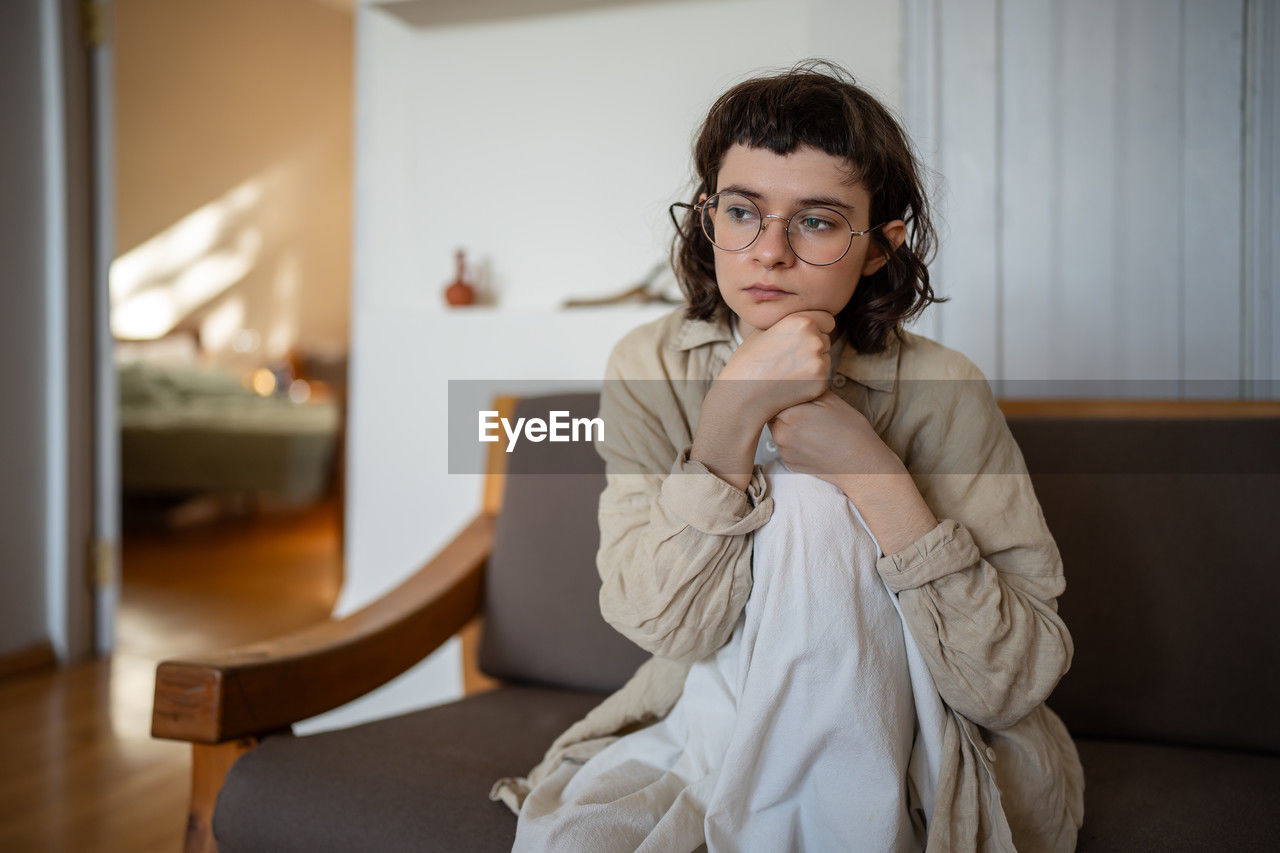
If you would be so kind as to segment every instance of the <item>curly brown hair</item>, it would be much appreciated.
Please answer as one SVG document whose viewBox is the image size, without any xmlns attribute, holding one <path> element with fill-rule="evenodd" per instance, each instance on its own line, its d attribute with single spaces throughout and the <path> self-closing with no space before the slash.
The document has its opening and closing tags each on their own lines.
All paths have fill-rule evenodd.
<svg viewBox="0 0 1280 853">
<path fill-rule="evenodd" d="M 889 260 L 883 267 L 861 280 L 847 306 L 837 315 L 837 328 L 860 353 L 882 352 L 891 332 L 901 339 L 902 326 L 932 303 L 948 301 L 933 294 L 927 266 L 935 249 L 936 235 L 912 145 L 895 117 L 840 66 L 824 60 L 806 60 L 781 73 L 749 79 L 726 91 L 712 107 L 697 136 L 692 157 L 699 182 L 691 198 L 695 204 L 701 194 L 713 195 L 726 152 L 735 144 L 768 149 L 781 156 L 807 145 L 849 162 L 851 183 L 860 183 L 870 193 L 872 223 L 902 219 L 908 227 L 908 237 L 896 250 L 878 229 L 870 235 Z M 672 265 L 688 303 L 685 315 L 692 319 L 727 319 L 729 310 L 716 285 L 713 247 L 699 227 L 694 210 L 687 210 L 672 243 Z"/>
</svg>

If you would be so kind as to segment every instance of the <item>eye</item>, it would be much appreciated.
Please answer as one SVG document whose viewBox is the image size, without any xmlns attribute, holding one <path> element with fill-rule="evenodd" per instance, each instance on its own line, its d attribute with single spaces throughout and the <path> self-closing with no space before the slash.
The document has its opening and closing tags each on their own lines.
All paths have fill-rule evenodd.
<svg viewBox="0 0 1280 853">
<path fill-rule="evenodd" d="M 807 231 L 820 232 L 832 229 L 836 227 L 834 222 L 826 218 L 814 214 L 810 214 L 803 217 L 800 222 L 801 227 Z"/>
<path fill-rule="evenodd" d="M 826 237 L 833 237 L 841 234 L 850 228 L 847 219 L 839 213 L 827 208 L 815 207 L 801 210 L 794 215 L 793 221 L 793 229 L 803 236 L 811 238 Z"/>
<path fill-rule="evenodd" d="M 750 219 L 754 219 L 754 211 L 749 208 L 739 205 L 731 205 L 726 208 L 726 212 L 731 220 L 737 222 L 746 221 Z"/>
</svg>

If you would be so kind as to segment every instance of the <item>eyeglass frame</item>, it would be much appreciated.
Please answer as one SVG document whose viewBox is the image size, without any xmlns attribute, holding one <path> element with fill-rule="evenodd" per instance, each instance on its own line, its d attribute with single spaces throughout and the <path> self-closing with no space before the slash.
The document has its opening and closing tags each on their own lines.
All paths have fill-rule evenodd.
<svg viewBox="0 0 1280 853">
<path fill-rule="evenodd" d="M 861 230 L 854 229 L 846 216 L 833 208 L 822 205 L 811 205 L 796 211 L 789 217 L 763 213 L 754 200 L 737 192 L 727 191 L 714 193 L 696 204 L 676 202 L 669 206 L 669 215 L 679 234 L 681 227 L 674 210 L 680 208 L 697 212 L 699 219 L 699 229 L 712 246 L 726 252 L 740 252 L 749 249 L 765 230 L 765 220 L 772 219 L 785 223 L 784 234 L 788 248 L 796 258 L 811 266 L 821 267 L 830 266 L 840 262 L 848 253 L 852 246 L 853 237 L 864 236 L 886 225 L 889 221 Z M 825 264 L 812 263 L 799 255 L 791 243 L 789 227 L 792 219 L 807 210 L 820 210 L 829 211 L 844 220 L 849 227 L 849 241 L 841 255 L 834 260 Z M 714 242 L 702 225 L 701 216 L 709 202 L 718 196 L 727 194 L 737 195 L 749 202 L 761 214 L 756 235 L 746 245 L 739 249 L 725 249 Z"/>
</svg>

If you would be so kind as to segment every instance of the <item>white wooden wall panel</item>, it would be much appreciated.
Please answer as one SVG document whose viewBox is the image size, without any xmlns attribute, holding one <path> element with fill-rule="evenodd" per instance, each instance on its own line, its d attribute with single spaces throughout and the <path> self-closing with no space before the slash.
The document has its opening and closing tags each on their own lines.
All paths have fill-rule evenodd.
<svg viewBox="0 0 1280 853">
<path fill-rule="evenodd" d="M 939 72 L 942 90 L 939 129 L 941 146 L 939 166 L 946 180 L 942 210 L 946 221 L 947 249 L 939 257 L 937 290 L 953 299 L 941 314 L 941 333 L 949 344 L 965 353 L 989 376 L 999 376 L 999 338 L 990 333 L 999 310 L 999 266 L 993 234 L 998 232 L 996 99 L 997 63 L 997 0 L 952 0 L 939 6 L 943 39 L 940 45 Z"/>
<path fill-rule="evenodd" d="M 1267 261 L 1254 267 L 1257 289 L 1265 290 L 1269 319 L 1267 346 L 1270 355 L 1269 370 L 1264 377 L 1271 382 L 1271 395 L 1280 397 L 1280 56 L 1280 8 L 1275 0 L 1260 0 L 1266 7 L 1266 17 L 1259 28 L 1262 34 L 1260 57 L 1265 64 L 1267 87 L 1253 98 L 1256 113 L 1268 128 L 1266 136 L 1261 139 L 1260 155 L 1265 165 L 1256 176 L 1262 193 L 1269 195 L 1265 215 L 1259 210 L 1249 230 L 1266 252 Z M 1254 375 L 1263 376 L 1261 369 Z"/>
<path fill-rule="evenodd" d="M 1090 382 L 1111 377 L 1120 357 L 1121 321 L 1115 308 L 1120 290 L 1118 262 L 1121 243 L 1117 187 L 1120 175 L 1118 138 L 1119 100 L 1115 83 L 1120 50 L 1117 29 L 1118 10 L 1113 0 L 1085 0 L 1073 3 L 1054 2 L 1055 51 L 1044 56 L 1054 68 L 1053 122 L 1040 132 L 1052 139 L 1057 151 L 1052 173 L 1052 192 L 1042 201 L 1054 211 L 1054 253 L 1040 263 L 1048 267 L 1046 276 L 1020 284 L 1029 287 L 1047 287 L 1055 310 L 1047 340 L 1054 354 L 1052 369 L 1043 376 L 1056 384 L 1047 393 L 1066 395 L 1095 393 Z"/>
<path fill-rule="evenodd" d="M 1120 281 L 1121 361 L 1115 367 L 1116 378 L 1135 381 L 1156 380 L 1172 381 L 1179 379 L 1180 353 L 1182 261 L 1181 224 L 1181 6 L 1166 0 L 1127 0 L 1120 19 L 1122 51 L 1119 69 L 1121 168 L 1119 186 Z M 1169 396 L 1166 387 L 1145 385 L 1129 391 L 1138 395 Z"/>
<path fill-rule="evenodd" d="M 1241 346 L 1243 231 L 1242 147 L 1230 130 L 1242 127 L 1243 2 L 1239 0 L 1185 0 L 1183 38 L 1183 142 L 1182 201 L 1183 289 L 1182 338 L 1184 395 L 1194 397 L 1238 397 L 1244 359 Z M 1234 91 L 1237 97 L 1223 96 Z"/>
<path fill-rule="evenodd" d="M 1255 226 L 1271 195 L 1255 191 L 1245 207 L 1244 118 L 1245 20 L 1259 19 L 1271 28 L 1274 0 L 989 0 L 908 0 L 905 8 L 906 62 L 904 90 L 907 119 L 926 159 L 940 171 L 944 191 L 936 196 L 946 237 L 934 270 L 937 290 L 954 297 L 922 331 L 969 355 L 993 379 L 1051 381 L 1005 385 L 1002 393 L 1170 397 L 1231 397 L 1253 393 L 1242 380 L 1274 369 L 1274 281 L 1252 273 L 1246 289 L 1246 232 L 1252 267 L 1271 266 L 1259 243 L 1276 239 Z M 1274 87 L 1265 69 L 1254 74 L 1259 89 Z M 1258 140 L 1273 132 L 1267 112 L 1259 123 Z M 1254 153 L 1255 162 L 1270 164 L 1266 154 Z"/>
<path fill-rule="evenodd" d="M 916 0 L 903 5 L 903 42 L 911 47 L 910 60 L 903 63 L 903 115 L 924 172 L 922 179 L 926 185 L 927 197 L 931 200 L 941 199 L 939 163 L 939 78 L 938 45 L 940 41 L 938 0 Z M 913 331 L 935 339 L 941 339 L 940 320 L 948 305 L 928 307 L 909 328 Z M 933 280 L 933 287 L 940 287 L 940 282 Z M 940 238 L 946 239 L 947 234 L 940 232 Z"/>
<path fill-rule="evenodd" d="M 1248 396 L 1280 397 L 1280 57 L 1280 4 L 1275 0 L 1246 0 L 1246 56 L 1245 216 L 1246 222 L 1245 355 Z"/>
<path fill-rule="evenodd" d="M 1052 297 L 1059 291 L 1041 280 L 1055 271 L 1057 206 L 1045 202 L 1055 197 L 1054 167 L 1057 134 L 1043 132 L 1055 124 L 1054 95 L 1056 64 L 1041 59 L 1054 51 L 1056 40 L 1052 0 L 1028 0 L 1024 2 L 1003 4 L 999 32 L 1002 72 L 1000 76 L 999 128 L 1002 168 L 996 171 L 1000 192 L 999 229 L 996 234 L 1001 270 L 1001 307 L 996 339 L 1003 344 L 998 374 L 1004 378 L 1027 379 L 1052 375 L 1055 358 Z"/>
</svg>

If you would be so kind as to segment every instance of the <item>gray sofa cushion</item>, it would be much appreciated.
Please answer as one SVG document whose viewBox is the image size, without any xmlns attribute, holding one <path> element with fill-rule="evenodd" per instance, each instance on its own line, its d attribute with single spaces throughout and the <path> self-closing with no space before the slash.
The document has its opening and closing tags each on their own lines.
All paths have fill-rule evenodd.
<svg viewBox="0 0 1280 853">
<path fill-rule="evenodd" d="M 272 737 L 234 763 L 217 801 L 213 829 L 221 852 L 254 851 L 324 853 L 328 851 L 510 851 L 517 821 L 504 804 L 487 800 L 492 782 L 503 776 L 524 772 L 538 762 L 553 739 L 603 699 L 601 694 L 526 687 L 507 687 L 444 705 L 347 729 L 302 737 Z"/>
<path fill-rule="evenodd" d="M 1062 554 L 1068 587 L 1058 606 L 1076 645 L 1072 667 L 1048 701 L 1075 736 L 1117 737 L 1280 752 L 1280 731 L 1272 710 L 1280 705 L 1280 633 L 1274 629 L 1274 610 L 1280 596 L 1280 537 L 1275 536 L 1274 510 L 1280 506 L 1280 421 L 1257 419 L 1138 422 L 1108 419 L 1060 421 L 1010 419 L 1010 426 L 1024 454 L 1047 521 Z"/>
<path fill-rule="evenodd" d="M 521 442 L 508 457 L 503 507 L 496 525 L 493 551 L 487 568 L 484 608 L 486 616 L 478 663 L 484 673 L 504 680 L 564 686 L 575 689 L 611 691 L 621 686 L 649 656 L 602 620 L 598 600 L 600 584 L 596 563 L 599 535 L 597 516 L 599 496 L 605 485 L 604 464 L 591 443 Z M 598 412 L 598 394 L 567 394 L 522 400 L 514 416 L 547 418 L 550 411 L 570 411 L 572 417 L 595 417 Z"/>
<path fill-rule="evenodd" d="M 1275 850 L 1280 831 L 1280 757 L 1217 750 L 1164 746 L 1130 742 L 1083 739 L 1076 741 L 1085 773 L 1085 821 L 1077 840 L 1080 853 L 1162 853 L 1173 850 L 1234 851 Z"/>
</svg>

